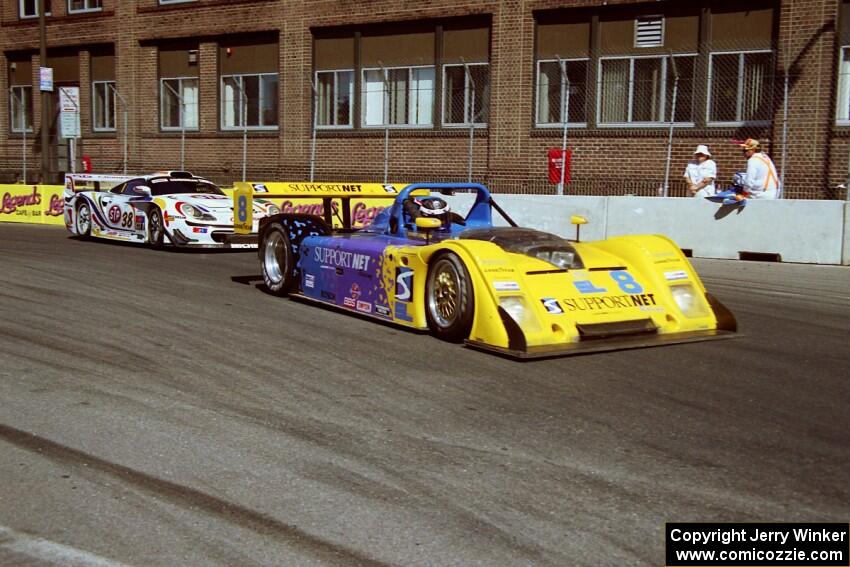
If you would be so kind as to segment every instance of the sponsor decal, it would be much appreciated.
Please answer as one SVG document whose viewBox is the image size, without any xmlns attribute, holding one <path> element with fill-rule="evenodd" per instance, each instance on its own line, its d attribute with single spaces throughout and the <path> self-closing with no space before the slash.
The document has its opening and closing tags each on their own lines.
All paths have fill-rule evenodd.
<svg viewBox="0 0 850 567">
<path fill-rule="evenodd" d="M 347 307 L 354 308 L 355 308 L 356 304 L 356 300 L 353 298 L 349 297 L 345 297 L 343 300 L 343 305 Z"/>
<path fill-rule="evenodd" d="M 331 300 L 335 300 L 335 293 L 329 291 L 323 290 L 320 292 L 320 296 L 325 299 Z"/>
<path fill-rule="evenodd" d="M 492 283 L 496 291 L 519 291 L 520 287 L 518 283 L 514 281 L 497 281 Z"/>
<path fill-rule="evenodd" d="M 393 185 L 384 185 L 383 187 L 386 192 L 390 194 L 396 194 L 397 192 Z"/>
<path fill-rule="evenodd" d="M 648 307 L 655 306 L 656 303 L 653 292 L 639 295 L 629 295 L 605 296 L 589 298 L 584 297 L 572 299 L 563 299 L 563 305 L 567 312 L 586 311 L 599 311 L 609 309 L 625 309 L 635 307 Z"/>
<path fill-rule="evenodd" d="M 135 229 L 138 230 L 144 230 L 145 226 L 145 217 L 142 215 L 135 215 L 134 224 L 135 222 Z"/>
<path fill-rule="evenodd" d="M 411 301 L 412 295 L 414 271 L 410 268 L 402 267 L 397 267 L 396 272 L 396 282 L 395 299 L 401 301 Z"/>
<path fill-rule="evenodd" d="M 268 192 L 268 191 L 267 187 L 263 184 L 252 184 L 253 191 L 259 193 L 263 193 Z"/>
<path fill-rule="evenodd" d="M 315 286 L 315 276 L 312 274 L 305 274 L 304 281 L 304 283 L 305 287 L 310 288 L 314 288 Z"/>
<path fill-rule="evenodd" d="M 109 221 L 114 224 L 118 224 L 121 220 L 121 212 L 120 208 L 116 205 L 112 205 L 109 209 L 108 214 Z"/>
<path fill-rule="evenodd" d="M 485 268 L 484 271 L 486 273 L 511 273 L 515 272 L 515 268 L 505 267 L 497 267 L 493 268 Z"/>
<path fill-rule="evenodd" d="M 360 297 L 361 293 L 359 285 L 355 282 L 351 284 L 350 289 L 350 296 L 356 300 Z"/>
<path fill-rule="evenodd" d="M 365 254 L 359 254 L 332 248 L 317 246 L 314 250 L 314 260 L 319 263 L 345 268 L 353 268 L 359 270 L 368 270 L 369 256 Z"/>
<path fill-rule="evenodd" d="M 607 291 L 607 288 L 596 287 L 591 281 L 587 280 L 578 280 L 573 282 L 574 286 L 580 293 L 584 294 L 599 293 L 603 293 Z"/>
<path fill-rule="evenodd" d="M 356 303 L 356 307 L 357 311 L 360 311 L 366 313 L 372 313 L 372 304 L 368 302 L 358 300 Z"/>
<path fill-rule="evenodd" d="M 687 273 L 683 270 L 672 271 L 664 272 L 665 279 L 669 281 L 681 280 L 682 279 L 687 279 L 688 277 Z"/>
<path fill-rule="evenodd" d="M 208 228 L 204 227 L 192 227 L 192 232 L 194 233 L 198 233 L 205 234 L 208 232 Z"/>
<path fill-rule="evenodd" d="M 318 204 L 296 204 L 289 200 L 281 201 L 280 208 L 282 213 L 297 213 L 321 216 L 324 214 L 324 205 L 320 203 Z M 334 203 L 334 212 L 336 209 L 336 203 Z"/>
<path fill-rule="evenodd" d="M 374 307 L 375 308 L 375 312 L 379 315 L 389 317 L 391 316 L 391 311 L 389 307 L 385 305 L 376 304 Z"/>
<path fill-rule="evenodd" d="M 540 300 L 549 314 L 563 314 L 564 312 L 556 298 L 544 298 Z"/>
<path fill-rule="evenodd" d="M 286 185 L 288 190 L 297 193 L 322 193 L 326 192 L 337 193 L 357 193 L 362 192 L 361 184 L 326 184 L 304 183 L 291 183 Z"/>
</svg>

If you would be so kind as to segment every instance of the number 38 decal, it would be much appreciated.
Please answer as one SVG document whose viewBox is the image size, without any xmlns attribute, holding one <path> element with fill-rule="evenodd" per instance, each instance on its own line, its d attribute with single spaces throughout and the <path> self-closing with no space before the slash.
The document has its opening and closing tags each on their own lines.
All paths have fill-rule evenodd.
<svg viewBox="0 0 850 567">
<path fill-rule="evenodd" d="M 121 216 L 121 227 L 128 228 L 132 226 L 134 219 L 134 212 L 124 212 Z"/>
</svg>

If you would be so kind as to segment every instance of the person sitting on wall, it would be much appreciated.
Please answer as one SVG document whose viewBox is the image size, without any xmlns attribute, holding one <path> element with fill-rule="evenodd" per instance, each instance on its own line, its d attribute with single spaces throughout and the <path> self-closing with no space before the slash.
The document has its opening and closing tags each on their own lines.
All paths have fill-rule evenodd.
<svg viewBox="0 0 850 567">
<path fill-rule="evenodd" d="M 781 185 L 774 162 L 763 152 L 759 140 L 748 139 L 739 145 L 747 158 L 747 167 L 746 174 L 743 180 L 743 193 L 735 195 L 735 200 L 740 201 L 746 198 L 757 199 L 777 199 Z"/>
<path fill-rule="evenodd" d="M 695 197 L 707 197 L 715 194 L 715 186 L 714 182 L 717 177 L 717 169 L 716 162 L 711 159 L 711 153 L 706 145 L 698 145 L 694 153 L 694 160 L 688 163 L 684 175 L 690 194 Z"/>
</svg>

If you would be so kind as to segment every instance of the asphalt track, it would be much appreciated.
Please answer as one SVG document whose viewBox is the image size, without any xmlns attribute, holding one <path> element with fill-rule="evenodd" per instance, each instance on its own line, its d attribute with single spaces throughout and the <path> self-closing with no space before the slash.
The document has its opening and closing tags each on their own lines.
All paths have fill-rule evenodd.
<svg viewBox="0 0 850 567">
<path fill-rule="evenodd" d="M 519 363 L 349 315 L 267 295 L 256 287 L 258 266 L 255 253 L 183 253 L 72 239 L 61 227 L 0 225 L 0 565 L 662 565 L 666 521 L 848 521 L 850 444 L 850 268 L 695 260 L 708 288 L 736 313 L 745 338 Z"/>
</svg>

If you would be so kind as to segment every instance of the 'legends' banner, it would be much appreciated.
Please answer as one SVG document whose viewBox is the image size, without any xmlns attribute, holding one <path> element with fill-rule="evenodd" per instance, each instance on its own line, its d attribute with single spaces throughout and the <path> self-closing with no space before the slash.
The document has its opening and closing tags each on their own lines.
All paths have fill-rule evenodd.
<svg viewBox="0 0 850 567">
<path fill-rule="evenodd" d="M 63 187 L 46 185 L 16 185 L 0 185 L 0 222 L 13 222 L 64 225 L 63 213 Z"/>
</svg>

